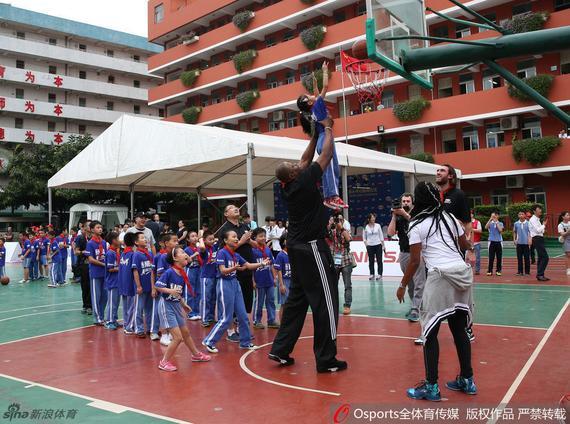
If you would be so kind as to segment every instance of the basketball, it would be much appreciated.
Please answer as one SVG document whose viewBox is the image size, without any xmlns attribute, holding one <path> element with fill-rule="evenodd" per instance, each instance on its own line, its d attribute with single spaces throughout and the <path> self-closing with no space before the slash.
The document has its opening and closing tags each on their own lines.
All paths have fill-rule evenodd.
<svg viewBox="0 0 570 424">
<path fill-rule="evenodd" d="M 2 276 L 0 279 L 0 283 L 3 285 L 8 285 L 10 281 L 10 278 L 7 276 Z"/>
<path fill-rule="evenodd" d="M 360 39 L 362 40 L 358 40 L 353 44 L 352 49 L 352 57 L 353 57 L 359 60 L 363 60 L 368 59 L 367 48 L 366 40 L 364 39 Z"/>
</svg>

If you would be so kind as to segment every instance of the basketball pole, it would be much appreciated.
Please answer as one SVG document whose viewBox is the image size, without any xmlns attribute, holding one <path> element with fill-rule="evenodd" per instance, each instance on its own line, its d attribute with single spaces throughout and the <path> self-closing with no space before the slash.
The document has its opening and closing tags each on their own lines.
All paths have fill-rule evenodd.
<svg viewBox="0 0 570 424">
<path fill-rule="evenodd" d="M 349 145 L 348 144 L 348 131 L 347 116 L 346 99 L 344 77 L 344 70 L 342 64 L 342 56 L 341 58 L 341 78 L 342 90 L 343 108 L 344 122 L 345 144 Z M 347 173 L 348 161 L 347 163 L 347 167 L 341 166 L 341 175 L 343 191 L 343 198 L 344 202 L 349 203 L 348 194 L 348 186 Z M 343 216 L 345 220 L 348 220 L 348 209 L 344 208 L 343 211 Z M 339 45 L 339 54 L 342 54 L 342 49 Z M 348 154 L 347 156 L 347 162 L 348 160 Z M 334 144 L 334 138 L 333 141 Z"/>
</svg>

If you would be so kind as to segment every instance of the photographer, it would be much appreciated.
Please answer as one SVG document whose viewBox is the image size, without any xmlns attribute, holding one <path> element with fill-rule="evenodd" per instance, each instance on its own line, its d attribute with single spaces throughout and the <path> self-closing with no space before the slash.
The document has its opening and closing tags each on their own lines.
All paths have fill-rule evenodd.
<svg viewBox="0 0 570 424">
<path fill-rule="evenodd" d="M 351 236 L 344 226 L 344 220 L 341 215 L 331 217 L 332 223 L 329 224 L 329 243 L 333 257 L 333 261 L 337 276 L 337 280 L 342 276 L 345 289 L 344 296 L 343 314 L 347 315 L 351 313 L 352 293 L 352 284 L 351 279 L 353 264 L 352 255 L 350 251 L 350 246 Z"/>
<path fill-rule="evenodd" d="M 410 260 L 410 251 L 408 233 L 410 214 L 413 208 L 413 195 L 410 193 L 404 193 L 400 198 L 393 201 L 392 210 L 392 218 L 388 227 L 387 233 L 390 238 L 396 234 L 398 235 L 400 251 L 399 257 L 399 261 L 402 272 L 405 273 Z M 412 322 L 418 322 L 420 317 L 419 313 L 426 277 L 425 267 L 422 259 L 418 268 L 408 286 L 408 294 L 412 302 L 410 311 L 406 314 L 406 318 Z M 415 342 L 420 345 L 420 338 Z"/>
</svg>

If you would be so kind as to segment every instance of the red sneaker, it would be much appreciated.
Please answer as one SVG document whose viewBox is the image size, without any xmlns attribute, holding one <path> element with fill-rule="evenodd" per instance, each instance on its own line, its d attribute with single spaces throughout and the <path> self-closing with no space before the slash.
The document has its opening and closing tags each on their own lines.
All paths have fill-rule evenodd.
<svg viewBox="0 0 570 424">
<path fill-rule="evenodd" d="M 178 370 L 176 369 L 178 368 L 171 363 L 172 362 L 161 360 L 159 363 L 158 368 L 164 371 L 171 372 Z"/>
<path fill-rule="evenodd" d="M 211 360 L 211 356 L 206 354 L 202 352 L 197 353 L 199 354 L 193 355 L 191 357 L 192 362 L 207 362 Z"/>
<path fill-rule="evenodd" d="M 339 196 L 332 198 L 329 203 L 335 207 L 336 209 L 340 209 L 345 208 L 345 209 L 349 207 Z"/>
<path fill-rule="evenodd" d="M 336 198 L 328 198 L 323 201 L 323 205 L 335 211 L 339 209 L 339 207 L 333 203 L 335 199 Z"/>
</svg>

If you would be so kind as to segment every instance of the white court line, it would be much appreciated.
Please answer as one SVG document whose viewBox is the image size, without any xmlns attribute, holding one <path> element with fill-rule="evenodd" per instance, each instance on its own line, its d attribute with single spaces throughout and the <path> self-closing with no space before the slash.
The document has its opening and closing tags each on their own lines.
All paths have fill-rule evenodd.
<svg viewBox="0 0 570 424">
<path fill-rule="evenodd" d="M 10 312 L 14 312 L 31 309 L 44 308 L 52 307 L 69 304 L 80 303 L 82 302 L 80 301 L 72 301 L 74 302 L 69 302 L 57 303 L 48 305 L 44 305 L 29 307 L 16 309 L 3 311 L 0 311 L 0 314 L 8 313 Z"/>
<path fill-rule="evenodd" d="M 271 384 L 300 391 L 304 391 L 327 395 L 334 396 L 340 396 L 340 393 L 324 391 L 300 386 L 291 385 L 268 379 L 257 374 L 250 370 L 245 363 L 247 357 L 256 351 L 249 351 L 242 355 L 239 362 L 241 369 L 250 376 L 258 380 Z M 337 337 L 383 337 L 401 339 L 409 339 L 414 340 L 414 337 L 397 336 L 380 334 L 337 334 Z M 263 348 L 273 344 L 273 341 L 259 346 L 259 348 Z M 315 336 L 303 336 L 298 339 L 309 339 Z"/>
<path fill-rule="evenodd" d="M 540 284 L 502 283 L 477 283 L 477 281 L 474 285 L 475 290 L 481 289 L 488 290 L 496 290 L 519 291 L 553 292 L 570 293 L 570 286 L 566 285 L 544 285 Z M 378 285 L 375 287 L 381 287 L 381 285 L 392 286 L 396 287 L 400 283 L 397 281 L 391 281 L 387 282 L 377 283 Z M 502 284 L 503 286 L 514 285 L 518 285 L 522 287 L 518 287 L 513 288 L 509 287 L 498 287 L 494 284 Z M 550 290 L 550 288 L 568 288 L 568 290 Z M 369 287 L 369 284 L 358 284 L 358 286 L 362 286 Z M 357 281 L 360 283 L 370 283 L 367 281 Z M 542 289 L 534 289 L 534 287 L 539 287 Z M 532 287 L 527 289 L 523 287 Z M 355 285 L 353 281 L 353 288 Z M 384 284 L 389 282 L 391 284 Z"/>
<path fill-rule="evenodd" d="M 82 326 L 70 329 L 53 332 L 48 333 L 19 339 L 0 343 L 0 346 L 6 345 L 28 340 L 33 339 L 49 336 L 62 333 L 69 332 L 77 330 L 86 328 L 93 327 L 93 324 L 89 324 L 91 325 Z"/>
<path fill-rule="evenodd" d="M 0 322 L 4 322 L 7 321 L 21 318 L 26 317 L 39 315 L 56 313 L 61 312 L 76 311 L 80 311 L 83 309 L 65 309 L 63 310 L 49 311 L 23 315 L 12 317 L 11 317 L 0 319 Z"/>
<path fill-rule="evenodd" d="M 557 316 L 550 326 L 545 334 L 519 373 L 496 409 L 499 410 L 499 409 L 503 410 L 509 403 L 538 356 L 548 340 L 557 325 L 570 304 L 570 298 L 568 298 L 565 304 L 559 312 Z M 487 424 L 495 424 L 499 418 L 497 417 L 488 421 Z"/>
<path fill-rule="evenodd" d="M 191 424 L 190 422 L 156 414 L 146 411 L 121 405 L 77 393 L 31 381 L 3 374 L 0 373 L 0 377 L 27 384 L 32 386 L 54 391 L 64 394 L 90 401 L 87 405 L 119 414 L 126 411 L 129 411 L 148 416 L 176 423 L 185 424 Z"/>
</svg>

